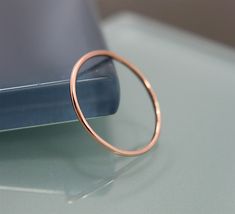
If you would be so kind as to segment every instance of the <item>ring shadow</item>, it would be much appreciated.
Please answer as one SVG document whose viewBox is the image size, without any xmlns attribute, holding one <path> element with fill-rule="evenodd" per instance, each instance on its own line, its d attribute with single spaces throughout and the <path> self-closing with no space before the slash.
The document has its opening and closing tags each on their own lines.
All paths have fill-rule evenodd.
<svg viewBox="0 0 235 214">
<path fill-rule="evenodd" d="M 111 183 L 117 178 L 141 162 L 141 168 L 146 168 L 148 160 L 145 165 L 141 160 L 147 157 L 143 156 L 136 158 L 126 158 L 118 157 L 107 151 L 90 137 L 78 121 L 70 123 L 49 126 L 0 133 L 0 190 L 21 191 L 38 193 L 57 194 L 64 194 L 69 202 L 75 201 L 81 198 L 84 198 L 95 193 L 96 197 L 107 193 L 111 187 Z M 111 121 L 107 118 L 101 122 L 100 119 L 92 120 L 92 124 L 99 128 L 98 132 L 105 133 L 105 136 L 112 136 L 112 130 L 110 125 Z M 125 125 L 132 128 L 133 124 L 125 120 Z M 119 121 L 119 125 L 123 125 L 123 121 Z M 143 131 L 143 126 L 138 128 Z"/>
<path fill-rule="evenodd" d="M 28 191 L 38 193 L 64 193 L 68 196 L 82 193 L 105 177 L 110 176 L 115 169 L 115 161 L 111 154 L 107 152 L 92 140 L 83 129 L 83 127 L 77 122 L 22 130 L 0 133 L 0 189 L 16 191 Z M 106 124 L 102 123 L 102 130 L 106 130 Z"/>
</svg>

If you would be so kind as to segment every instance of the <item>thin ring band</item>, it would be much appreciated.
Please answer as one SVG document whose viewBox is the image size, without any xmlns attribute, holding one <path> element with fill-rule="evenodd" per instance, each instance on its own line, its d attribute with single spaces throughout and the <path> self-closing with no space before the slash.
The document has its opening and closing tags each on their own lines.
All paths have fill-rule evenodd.
<svg viewBox="0 0 235 214">
<path fill-rule="evenodd" d="M 161 115 L 160 108 L 157 96 L 153 90 L 151 85 L 139 69 L 129 62 L 122 57 L 117 55 L 109 50 L 96 50 L 88 53 L 81 57 L 74 66 L 71 74 L 70 83 L 70 93 L 73 106 L 77 116 L 80 121 L 84 127 L 93 138 L 99 143 L 107 149 L 116 154 L 122 156 L 128 157 L 141 155 L 147 152 L 152 149 L 152 147 L 156 144 L 160 134 L 161 124 Z M 146 89 L 152 101 L 154 109 L 155 119 L 155 126 L 154 133 L 149 144 L 142 148 L 135 150 L 130 151 L 121 149 L 114 146 L 109 143 L 97 134 L 94 129 L 90 126 L 85 117 L 82 111 L 78 101 L 76 90 L 76 82 L 78 74 L 83 64 L 87 61 L 92 58 L 96 57 L 99 56 L 106 56 L 111 58 L 119 62 L 130 69 L 138 78 L 142 82 Z"/>
</svg>

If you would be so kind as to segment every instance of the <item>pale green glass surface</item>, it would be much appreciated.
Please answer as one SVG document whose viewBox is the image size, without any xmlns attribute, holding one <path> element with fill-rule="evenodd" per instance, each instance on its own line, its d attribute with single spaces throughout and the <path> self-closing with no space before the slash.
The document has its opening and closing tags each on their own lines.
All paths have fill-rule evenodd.
<svg viewBox="0 0 235 214">
<path fill-rule="evenodd" d="M 132 15 L 125 14 L 107 21 L 104 25 L 104 31 L 110 48 L 129 59 L 142 69 L 158 93 L 163 115 L 163 127 L 159 145 L 149 154 L 137 159 L 118 158 L 107 152 L 101 147 L 93 142 L 78 123 L 44 127 L 0 134 L 0 213 L 12 214 L 19 213 L 71 214 L 76 213 L 157 213 L 165 214 L 200 213 L 235 213 L 235 207 L 235 128 L 234 124 L 235 118 L 235 51 L 217 44 Z M 117 127 L 108 117 L 103 120 L 98 119 L 93 122 L 100 127 L 99 131 L 103 132 L 114 141 L 118 143 L 118 130 L 113 130 Z M 128 122 L 127 111 L 131 117 L 134 110 L 130 111 L 129 106 L 124 104 L 123 117 L 119 120 Z M 140 128 L 139 123 L 130 125 L 138 133 Z M 140 136 L 127 136 L 127 143 Z M 127 82 L 123 81 L 123 85 L 129 87 Z M 142 93 L 136 93 L 142 100 Z M 143 125 L 147 125 L 149 121 L 144 121 Z"/>
</svg>

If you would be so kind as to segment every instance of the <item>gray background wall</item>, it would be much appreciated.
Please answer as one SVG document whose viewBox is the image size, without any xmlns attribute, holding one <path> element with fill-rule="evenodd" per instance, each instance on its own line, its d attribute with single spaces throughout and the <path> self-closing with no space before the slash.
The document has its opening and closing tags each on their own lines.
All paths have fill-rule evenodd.
<svg viewBox="0 0 235 214">
<path fill-rule="evenodd" d="M 157 20 L 168 23 L 187 30 L 218 41 L 231 46 L 235 47 L 235 29 L 234 25 L 235 15 L 235 0 L 97 0 L 101 15 L 104 18 L 119 11 L 125 10 L 129 10 L 137 12 L 150 17 Z"/>
</svg>

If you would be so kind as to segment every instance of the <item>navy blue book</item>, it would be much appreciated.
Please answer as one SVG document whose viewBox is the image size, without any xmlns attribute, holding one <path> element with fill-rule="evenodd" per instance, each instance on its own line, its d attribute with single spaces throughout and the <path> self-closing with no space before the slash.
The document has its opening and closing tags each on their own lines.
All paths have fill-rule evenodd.
<svg viewBox="0 0 235 214">
<path fill-rule="evenodd" d="M 30 0 L 0 0 L 0 131 L 16 129 L 65 122 L 75 120 L 76 116 L 71 103 L 69 89 L 69 81 L 72 68 L 75 63 L 81 56 L 90 51 L 100 49 L 107 49 L 99 28 L 94 10 L 87 0 Z M 117 111 L 120 93 L 118 79 L 112 61 L 108 58 L 103 57 L 87 62 L 77 80 L 77 91 L 79 100 L 83 111 L 88 118 L 113 114 Z"/>
</svg>

